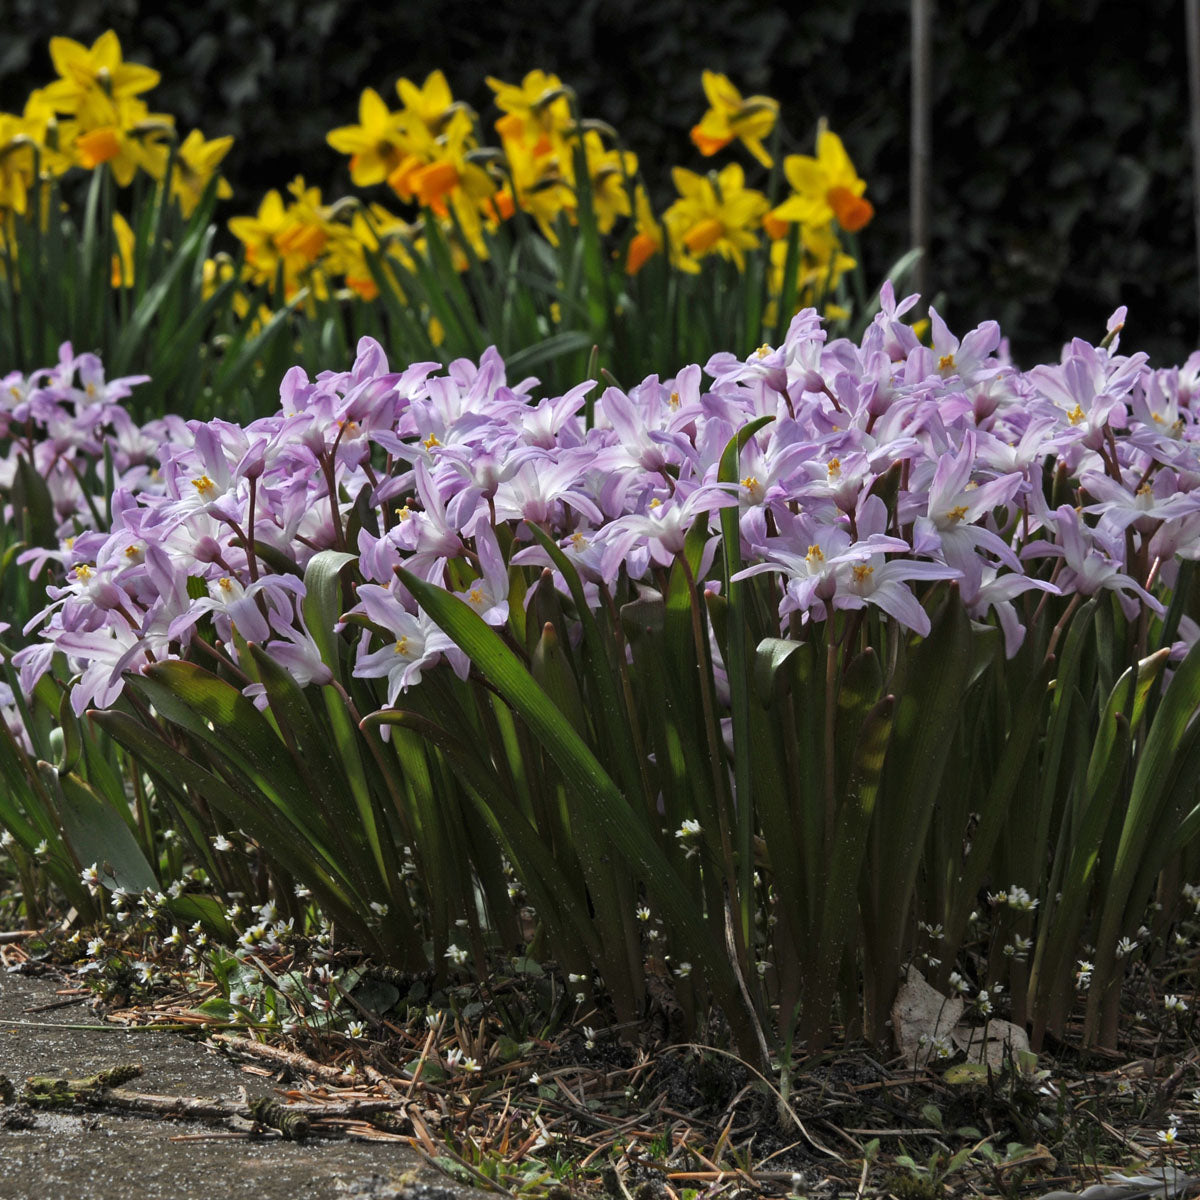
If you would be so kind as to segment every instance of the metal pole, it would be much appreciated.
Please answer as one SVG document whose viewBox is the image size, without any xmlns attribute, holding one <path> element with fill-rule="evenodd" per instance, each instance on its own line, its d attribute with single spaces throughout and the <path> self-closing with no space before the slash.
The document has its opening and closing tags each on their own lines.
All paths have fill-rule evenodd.
<svg viewBox="0 0 1200 1200">
<path fill-rule="evenodd" d="M 928 304 L 929 268 L 930 181 L 932 150 L 931 24 L 932 0 L 911 0 L 911 50 L 912 60 L 910 128 L 910 243 L 923 251 L 915 269 L 916 288 Z M 1200 4 L 1200 0 L 1187 0 L 1190 9 Z"/>
</svg>

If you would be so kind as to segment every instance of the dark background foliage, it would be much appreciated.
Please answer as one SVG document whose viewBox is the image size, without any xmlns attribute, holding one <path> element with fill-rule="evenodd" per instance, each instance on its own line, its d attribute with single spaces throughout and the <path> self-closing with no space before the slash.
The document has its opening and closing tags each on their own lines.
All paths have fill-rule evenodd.
<svg viewBox="0 0 1200 1200">
<path fill-rule="evenodd" d="M 805 5 L 752 0 L 541 0 L 538 5 L 460 0 L 375 7 L 343 0 L 232 0 L 72 3 L 61 0 L 0 0 L 0 108 L 19 111 L 28 90 L 53 76 L 46 45 L 54 33 L 89 41 L 109 25 L 119 33 L 126 57 L 155 66 L 164 75 L 150 105 L 175 114 L 181 128 L 237 136 L 226 174 L 238 192 L 223 212 L 254 211 L 263 192 L 301 174 L 335 197 L 349 187 L 344 161 L 324 144 L 327 129 L 355 121 L 358 93 L 371 84 L 394 104 L 393 83 L 402 74 L 419 81 L 436 66 L 444 69 L 456 94 L 493 119 L 485 75 L 517 80 L 532 66 L 555 71 L 578 92 L 583 113 L 610 121 L 639 155 L 651 183 L 668 188 L 667 164 L 701 165 L 686 136 L 704 106 L 699 77 L 703 66 L 726 72 L 744 90 L 779 97 L 795 150 L 810 151 L 816 120 L 827 114 L 865 176 L 879 216 L 862 239 L 868 275 L 873 282 L 906 249 L 908 222 L 908 5 L 905 0 L 815 0 Z M 932 284 L 944 316 L 960 331 L 985 318 L 1000 319 L 1019 362 L 1055 355 L 1065 337 L 1099 337 L 1107 314 L 1121 302 L 1131 307 L 1127 345 L 1148 349 L 1158 362 L 1179 361 L 1197 344 L 1197 299 L 1188 148 L 1183 5 L 1169 0 L 977 0 L 937 6 L 934 24 L 934 128 Z"/>
</svg>

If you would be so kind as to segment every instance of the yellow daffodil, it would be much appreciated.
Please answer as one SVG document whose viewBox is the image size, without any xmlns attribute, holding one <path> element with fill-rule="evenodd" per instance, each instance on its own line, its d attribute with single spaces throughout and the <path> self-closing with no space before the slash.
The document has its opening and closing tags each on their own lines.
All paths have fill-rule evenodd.
<svg viewBox="0 0 1200 1200">
<path fill-rule="evenodd" d="M 232 135 L 208 140 L 197 130 L 191 130 L 178 148 L 171 183 L 171 194 L 178 201 L 183 217 L 190 217 L 200 200 L 218 166 L 233 145 Z M 217 198 L 228 199 L 232 194 L 232 190 L 226 179 L 220 178 L 217 185 Z"/>
<path fill-rule="evenodd" d="M 77 125 L 73 120 L 59 118 L 52 103 L 46 98 L 45 89 L 35 89 L 27 99 L 22 118 L 24 130 L 37 145 L 40 170 L 43 176 L 60 177 L 77 164 L 74 143 Z"/>
<path fill-rule="evenodd" d="M 873 206 L 864 197 L 866 183 L 858 175 L 839 137 L 828 129 L 823 118 L 818 129 L 817 156 L 793 155 L 784 159 L 784 173 L 793 190 L 793 195 L 770 214 L 769 225 L 773 230 L 786 223 L 798 221 L 806 225 L 819 226 L 835 219 L 846 232 L 859 232 L 874 216 Z"/>
<path fill-rule="evenodd" d="M 329 235 L 328 213 L 321 204 L 319 189 L 306 187 L 302 177 L 297 177 L 288 187 L 293 199 L 286 206 L 278 190 L 267 192 L 255 217 L 234 217 L 229 222 L 230 231 L 245 245 L 247 271 L 253 283 L 273 286 L 281 265 L 283 270 L 285 296 L 293 295 L 302 281 L 322 287 L 323 283 L 312 270 L 324 251 Z"/>
<path fill-rule="evenodd" d="M 14 115 L 0 112 L 0 216 L 6 212 L 25 213 L 28 206 L 28 193 L 35 183 L 34 140 L 27 134 L 25 123 Z"/>
<path fill-rule="evenodd" d="M 533 153 L 539 155 L 550 152 L 552 138 L 569 130 L 572 121 L 567 91 L 557 76 L 535 69 L 525 75 L 520 85 L 510 84 L 491 76 L 485 81 L 495 94 L 496 106 L 505 114 L 495 124 L 503 140 L 513 140 L 524 136 L 534 141 Z"/>
<path fill-rule="evenodd" d="M 856 266 L 856 260 L 844 252 L 830 224 L 817 228 L 801 227 L 794 311 L 809 305 L 821 307 L 826 317 L 835 318 L 846 315 L 844 310 L 830 303 L 828 298 L 835 292 L 842 276 Z M 769 325 L 776 320 L 776 304 L 783 286 L 788 246 L 786 240 L 777 240 L 770 246 L 768 285 L 772 299 L 765 318 Z"/>
<path fill-rule="evenodd" d="M 606 147 L 598 132 L 588 130 L 583 137 L 593 205 L 600 233 L 605 234 L 611 231 L 618 217 L 631 215 L 629 184 L 637 170 L 637 157 L 631 152 Z"/>
<path fill-rule="evenodd" d="M 164 175 L 169 152 L 166 140 L 173 128 L 173 118 L 166 114 L 150 114 L 142 102 L 135 99 L 119 105 L 100 92 L 92 92 L 85 97 L 76 111 L 75 151 L 81 166 L 89 171 L 106 163 L 120 186 L 128 186 L 140 167 L 157 180 Z"/>
<path fill-rule="evenodd" d="M 452 134 L 461 137 L 464 129 L 469 133 L 471 122 L 469 113 L 460 102 L 455 101 L 443 72 L 435 69 L 419 87 L 406 78 L 400 78 L 395 87 L 403 106 L 400 124 L 405 136 L 419 136 L 419 131 L 413 129 L 414 123 L 430 136 L 435 138 L 452 132 L 448 127 L 452 124 L 459 127 Z"/>
<path fill-rule="evenodd" d="M 59 112 L 74 114 L 90 98 L 101 95 L 118 105 L 156 86 L 160 78 L 159 73 L 148 67 L 123 61 L 119 39 L 114 31 L 108 30 L 97 38 L 90 49 L 69 38 L 56 36 L 50 40 L 50 55 L 59 78 L 45 88 L 45 97 Z"/>
<path fill-rule="evenodd" d="M 351 179 L 356 186 L 365 187 L 384 182 L 402 159 L 402 140 L 398 115 L 389 110 L 385 102 L 374 89 L 368 88 L 361 94 L 359 105 L 359 124 L 341 127 L 328 132 L 326 140 L 333 149 L 350 156 Z"/>
<path fill-rule="evenodd" d="M 625 268 L 628 275 L 636 275 L 653 255 L 662 251 L 664 243 L 664 231 L 654 216 L 647 193 L 643 187 L 638 185 L 635 196 L 635 232 L 628 247 Z"/>
<path fill-rule="evenodd" d="M 548 241 L 556 246 L 558 239 L 553 226 L 561 212 L 572 214 L 577 206 L 577 198 L 572 184 L 569 164 L 570 148 L 559 142 L 557 148 L 541 154 L 535 152 L 538 144 L 527 139 L 518 132 L 518 136 L 502 139 L 515 205 L 531 215 Z"/>
<path fill-rule="evenodd" d="M 131 287 L 134 281 L 134 255 L 135 237 L 132 229 L 124 216 L 119 213 L 113 213 L 113 230 L 115 242 L 115 251 L 112 256 L 111 265 L 111 284 L 113 288 Z"/>
<path fill-rule="evenodd" d="M 410 225 L 378 204 L 372 204 L 365 210 L 359 209 L 355 211 L 348 225 L 338 223 L 331 226 L 324 262 L 329 273 L 343 276 L 347 288 L 364 300 L 374 300 L 379 295 L 379 287 L 368 261 L 368 254 L 374 255 L 379 268 L 389 273 L 390 290 L 403 302 L 405 294 L 389 265 L 389 260 L 393 259 L 409 271 L 415 271 L 416 265 L 405 244 L 414 231 Z"/>
<path fill-rule="evenodd" d="M 702 84 L 710 106 L 696 126 L 691 131 L 690 138 L 704 156 L 712 156 L 738 138 L 764 167 L 771 168 L 772 161 L 761 141 L 773 131 L 778 114 L 778 101 L 759 95 L 743 98 L 740 92 L 725 75 L 706 70 L 702 73 Z"/>
<path fill-rule="evenodd" d="M 666 212 L 663 219 L 673 241 L 696 260 L 716 252 L 735 263 L 740 271 L 745 265 L 745 251 L 758 245 L 757 229 L 768 206 L 767 198 L 758 190 L 744 188 L 744 171 L 738 163 L 731 163 L 715 176 L 702 176 L 681 167 L 673 169 L 673 178 L 680 197 Z"/>
</svg>

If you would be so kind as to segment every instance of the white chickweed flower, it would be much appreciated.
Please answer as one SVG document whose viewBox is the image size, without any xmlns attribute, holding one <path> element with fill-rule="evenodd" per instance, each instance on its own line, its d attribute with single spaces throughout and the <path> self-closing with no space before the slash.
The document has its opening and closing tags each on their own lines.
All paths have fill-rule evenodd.
<svg viewBox="0 0 1200 1200">
<path fill-rule="evenodd" d="M 214 849 L 220 852 L 226 852 L 234 849 L 234 844 L 221 833 L 211 839 Z"/>
<path fill-rule="evenodd" d="M 469 957 L 469 950 L 459 948 L 456 944 L 451 943 L 443 956 L 458 966 L 463 965 Z"/>
<path fill-rule="evenodd" d="M 1080 990 L 1084 990 L 1090 986 L 1094 969 L 1094 964 L 1089 960 L 1078 960 L 1076 974 L 1076 987 Z"/>
<path fill-rule="evenodd" d="M 1167 994 L 1164 998 L 1163 1004 L 1166 1012 L 1183 1013 L 1188 1010 L 1188 1006 L 1181 996 L 1173 994 Z"/>
<path fill-rule="evenodd" d="M 636 910 L 636 914 L 637 919 L 643 922 L 648 922 L 651 918 L 651 910 L 646 905 L 640 905 Z"/>
<path fill-rule="evenodd" d="M 347 1035 L 353 1039 L 363 1039 L 366 1035 L 366 1024 L 361 1020 L 353 1020 L 348 1023 L 347 1030 Z"/>
</svg>

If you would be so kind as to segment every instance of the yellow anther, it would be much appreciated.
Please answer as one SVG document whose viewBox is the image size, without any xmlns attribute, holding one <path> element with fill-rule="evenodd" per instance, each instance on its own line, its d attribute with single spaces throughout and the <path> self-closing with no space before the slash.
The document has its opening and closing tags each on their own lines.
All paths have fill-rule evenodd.
<svg viewBox="0 0 1200 1200">
<path fill-rule="evenodd" d="M 140 559 L 143 552 L 141 547 L 135 544 L 131 544 L 125 548 L 124 553 L 129 559 Z"/>
<path fill-rule="evenodd" d="M 586 538 L 581 531 L 575 531 L 570 535 L 570 539 L 575 549 L 580 550 L 585 549 L 588 543 Z"/>
<path fill-rule="evenodd" d="M 205 495 L 207 492 L 216 490 L 215 485 L 211 479 L 206 474 L 190 481 L 201 496 Z"/>
<path fill-rule="evenodd" d="M 772 352 L 772 348 L 769 344 L 765 343 L 756 350 L 756 356 L 761 359 L 764 358 Z"/>
<path fill-rule="evenodd" d="M 751 475 L 744 478 L 740 481 L 741 486 L 756 497 L 761 491 L 761 486 L 758 479 Z"/>
<path fill-rule="evenodd" d="M 873 574 L 874 569 L 871 565 L 859 564 L 852 567 L 852 574 L 855 583 L 862 584 L 866 583 Z"/>
<path fill-rule="evenodd" d="M 395 509 L 395 515 L 402 521 L 409 519 L 413 515 L 411 509 L 406 504 Z"/>
<path fill-rule="evenodd" d="M 956 523 L 964 518 L 968 512 L 968 508 L 964 505 L 959 505 L 948 511 L 945 515 L 945 519 L 952 524 Z"/>
<path fill-rule="evenodd" d="M 74 572 L 77 579 L 85 581 L 91 578 L 93 571 L 89 565 L 85 564 L 79 564 L 74 568 Z"/>
<path fill-rule="evenodd" d="M 485 598 L 483 592 L 477 587 L 471 589 L 468 595 L 469 602 L 475 605 L 482 605 Z"/>
<path fill-rule="evenodd" d="M 406 636 L 402 636 L 395 644 L 394 653 L 398 655 L 404 655 L 408 653 L 408 639 Z"/>
<path fill-rule="evenodd" d="M 1068 419 L 1072 425 L 1078 424 L 1086 419 L 1086 415 L 1078 403 L 1073 410 L 1067 414 Z"/>
<path fill-rule="evenodd" d="M 829 462 L 827 468 L 828 477 L 831 479 L 840 475 L 841 469 L 840 458 L 834 457 Z"/>
<path fill-rule="evenodd" d="M 431 450 L 435 447 L 441 445 L 441 444 L 435 433 L 431 433 L 422 443 L 427 450 Z"/>
<path fill-rule="evenodd" d="M 218 581 L 218 585 L 224 592 L 230 592 L 233 590 L 232 581 L 227 577 L 221 577 Z"/>
<path fill-rule="evenodd" d="M 662 501 L 658 498 L 653 498 L 650 502 L 649 507 L 652 509 L 656 509 L 661 506 Z"/>
<path fill-rule="evenodd" d="M 938 362 L 938 372 L 951 371 L 956 368 L 956 364 L 954 354 L 949 354 L 940 356 Z"/>
<path fill-rule="evenodd" d="M 813 544 L 808 547 L 806 557 L 806 561 L 813 563 L 823 562 L 826 558 L 818 544 Z"/>
<path fill-rule="evenodd" d="M 681 398 L 678 391 L 671 391 L 669 398 L 669 404 L 671 408 L 677 408 L 681 402 Z"/>
<path fill-rule="evenodd" d="M 1143 483 L 1137 488 L 1136 495 L 1141 496 L 1146 496 L 1150 495 L 1152 490 L 1149 483 Z"/>
</svg>

